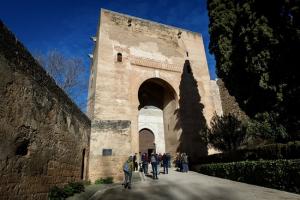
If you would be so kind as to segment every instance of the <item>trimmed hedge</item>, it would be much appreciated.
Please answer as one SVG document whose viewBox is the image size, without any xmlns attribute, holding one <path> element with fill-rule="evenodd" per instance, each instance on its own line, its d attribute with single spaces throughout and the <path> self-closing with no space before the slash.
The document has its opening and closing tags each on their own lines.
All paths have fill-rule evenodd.
<svg viewBox="0 0 300 200">
<path fill-rule="evenodd" d="M 291 142 L 287 144 L 274 144 L 266 145 L 252 149 L 242 149 L 231 152 L 216 154 L 211 155 L 204 157 L 200 158 L 198 164 L 221 163 L 233 162 L 249 160 L 253 160 L 253 161 L 262 159 L 265 160 L 291 159 L 300 159 L 300 141 L 296 141 L 298 142 Z"/>
<path fill-rule="evenodd" d="M 300 160 L 299 159 L 295 160 L 283 160 L 261 161 L 247 161 L 228 163 L 223 163 L 209 164 L 201 165 L 197 167 L 197 171 L 204 174 L 228 179 L 262 186 L 272 188 L 283 190 L 291 192 L 300 193 Z"/>
</svg>

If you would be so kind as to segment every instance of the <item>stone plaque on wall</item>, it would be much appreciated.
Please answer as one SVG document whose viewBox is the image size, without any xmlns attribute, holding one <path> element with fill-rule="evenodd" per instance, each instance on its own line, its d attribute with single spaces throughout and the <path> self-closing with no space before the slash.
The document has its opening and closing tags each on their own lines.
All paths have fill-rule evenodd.
<svg viewBox="0 0 300 200">
<path fill-rule="evenodd" d="M 112 149 L 102 149 L 102 155 L 105 156 L 112 156 Z"/>
</svg>

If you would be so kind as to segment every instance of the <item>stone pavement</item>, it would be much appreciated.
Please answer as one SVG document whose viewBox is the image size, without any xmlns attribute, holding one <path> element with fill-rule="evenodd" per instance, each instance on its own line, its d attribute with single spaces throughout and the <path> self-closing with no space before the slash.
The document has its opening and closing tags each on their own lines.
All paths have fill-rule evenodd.
<svg viewBox="0 0 300 200">
<path fill-rule="evenodd" d="M 262 187 L 247 184 L 214 177 L 204 175 L 193 172 L 184 173 L 176 172 L 170 169 L 170 174 L 167 175 L 161 174 L 158 180 L 152 180 L 151 178 L 147 177 L 140 182 L 135 182 L 133 185 L 131 190 L 124 189 L 121 185 L 113 187 L 93 196 L 92 200 L 168 200 L 244 200 L 300 200 L 300 195 Z"/>
</svg>

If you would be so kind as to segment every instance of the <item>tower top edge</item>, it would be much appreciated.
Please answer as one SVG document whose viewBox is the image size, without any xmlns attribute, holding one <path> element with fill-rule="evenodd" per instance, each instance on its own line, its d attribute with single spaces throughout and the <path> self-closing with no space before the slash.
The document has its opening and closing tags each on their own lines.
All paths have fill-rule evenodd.
<svg viewBox="0 0 300 200">
<path fill-rule="evenodd" d="M 101 8 L 100 13 L 106 12 L 110 12 L 109 13 L 117 15 L 122 16 L 129 18 L 134 19 L 141 21 L 149 22 L 150 23 L 155 24 L 166 27 L 166 28 L 175 29 L 182 31 L 187 32 L 198 35 L 201 37 L 202 37 L 202 34 L 198 32 L 191 31 L 186 29 L 177 27 L 170 25 L 165 24 L 150 20 L 141 18 L 139 17 L 137 17 L 130 15 L 122 13 L 121 13 L 114 11 L 103 8 Z"/>
</svg>

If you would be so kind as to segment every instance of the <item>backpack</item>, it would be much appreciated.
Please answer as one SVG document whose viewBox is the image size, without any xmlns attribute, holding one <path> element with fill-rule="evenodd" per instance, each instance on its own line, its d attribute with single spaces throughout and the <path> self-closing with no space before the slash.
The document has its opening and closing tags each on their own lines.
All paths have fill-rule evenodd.
<svg viewBox="0 0 300 200">
<path fill-rule="evenodd" d="M 188 157 L 185 155 L 183 158 L 183 162 L 186 164 L 188 164 Z"/>
<path fill-rule="evenodd" d="M 155 163 L 156 161 L 156 159 L 154 155 L 152 156 L 151 157 L 151 163 Z"/>
<path fill-rule="evenodd" d="M 124 167 L 123 165 L 123 170 L 127 172 L 129 172 L 129 167 L 128 162 L 125 162 Z"/>
</svg>

